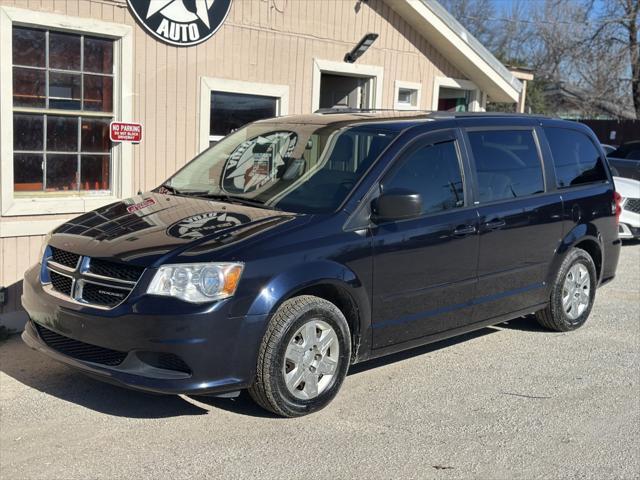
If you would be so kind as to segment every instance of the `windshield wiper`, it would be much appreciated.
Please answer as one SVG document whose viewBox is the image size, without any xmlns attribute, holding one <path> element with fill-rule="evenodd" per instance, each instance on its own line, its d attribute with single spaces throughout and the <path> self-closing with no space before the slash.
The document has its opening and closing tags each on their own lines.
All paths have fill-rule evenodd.
<svg viewBox="0 0 640 480">
<path fill-rule="evenodd" d="M 161 192 L 159 193 L 166 193 L 163 191 L 166 191 L 172 194 L 178 194 L 178 190 L 170 185 L 166 183 L 161 185 L 155 189 Z"/>
<path fill-rule="evenodd" d="M 217 193 L 213 193 L 203 190 L 179 190 L 168 184 L 162 184 L 159 188 L 163 188 L 172 194 L 183 196 L 197 197 L 223 201 L 229 203 L 237 203 L 260 208 L 270 208 L 275 210 L 279 209 L 272 207 L 267 207 L 264 202 L 256 199 L 251 199 L 239 196 L 231 195 L 221 192 Z"/>
<path fill-rule="evenodd" d="M 251 199 L 239 196 L 231 195 L 224 193 L 208 193 L 201 196 L 207 198 L 224 201 L 228 203 L 237 203 L 260 208 L 268 208 L 278 210 L 277 208 L 265 205 L 265 202 L 255 199 Z"/>
<path fill-rule="evenodd" d="M 202 190 L 180 190 L 168 184 L 162 184 L 157 190 L 163 189 L 175 195 L 188 196 L 204 196 L 208 194 L 208 191 Z"/>
</svg>

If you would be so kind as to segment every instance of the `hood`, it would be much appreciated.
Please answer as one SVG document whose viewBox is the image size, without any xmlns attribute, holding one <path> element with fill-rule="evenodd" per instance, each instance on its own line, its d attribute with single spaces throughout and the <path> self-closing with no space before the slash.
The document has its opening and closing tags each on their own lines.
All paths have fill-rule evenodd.
<svg viewBox="0 0 640 480">
<path fill-rule="evenodd" d="M 614 176 L 613 178 L 615 186 L 616 191 L 623 197 L 628 198 L 640 198 L 640 181 L 635 180 L 633 179 Z"/>
<path fill-rule="evenodd" d="M 56 228 L 52 233 L 50 244 L 55 247 L 81 255 L 118 260 L 148 267 L 157 262 L 163 263 L 173 257 L 189 250 L 198 250 L 199 245 L 206 245 L 207 251 L 214 251 L 275 227 L 294 218 L 295 214 L 191 197 L 185 197 L 155 193 L 148 193 L 105 206 L 80 216 Z"/>
</svg>

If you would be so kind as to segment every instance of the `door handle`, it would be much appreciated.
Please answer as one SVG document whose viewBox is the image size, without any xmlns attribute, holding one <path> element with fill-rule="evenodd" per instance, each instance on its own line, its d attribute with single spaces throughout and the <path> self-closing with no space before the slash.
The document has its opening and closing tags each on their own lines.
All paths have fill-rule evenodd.
<svg viewBox="0 0 640 480">
<path fill-rule="evenodd" d="M 464 225 L 456 228 L 452 233 L 456 236 L 463 236 L 472 234 L 476 233 L 476 227 L 473 225 Z"/>
<path fill-rule="evenodd" d="M 491 221 L 483 223 L 483 227 L 487 230 L 494 230 L 499 229 L 505 226 L 506 226 L 506 221 L 502 219 L 496 219 Z"/>
</svg>

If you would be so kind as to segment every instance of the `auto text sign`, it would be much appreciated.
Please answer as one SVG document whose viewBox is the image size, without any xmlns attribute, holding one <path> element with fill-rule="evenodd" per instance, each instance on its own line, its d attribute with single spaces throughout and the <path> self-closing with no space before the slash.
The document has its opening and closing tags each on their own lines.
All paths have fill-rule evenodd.
<svg viewBox="0 0 640 480">
<path fill-rule="evenodd" d="M 190 46 L 199 44 L 210 38 L 223 24 L 230 10 L 232 0 L 126 0 L 130 10 L 141 25 L 153 36 L 159 40 L 174 46 Z"/>
<path fill-rule="evenodd" d="M 112 142 L 125 142 L 140 143 L 142 139 L 142 124 L 137 123 L 115 122 L 111 122 L 110 127 L 110 138 Z"/>
</svg>

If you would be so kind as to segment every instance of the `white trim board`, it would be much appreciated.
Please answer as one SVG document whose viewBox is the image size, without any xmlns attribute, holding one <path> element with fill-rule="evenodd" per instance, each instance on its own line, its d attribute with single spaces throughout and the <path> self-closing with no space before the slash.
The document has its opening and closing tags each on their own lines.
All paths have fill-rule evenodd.
<svg viewBox="0 0 640 480">
<path fill-rule="evenodd" d="M 199 152 L 201 152 L 209 147 L 210 137 L 210 116 L 211 94 L 212 91 L 265 96 L 279 98 L 277 116 L 287 115 L 289 108 L 289 86 L 273 84 L 249 82 L 218 78 L 208 77 L 201 77 L 200 88 L 199 133 L 198 140 Z"/>
<path fill-rule="evenodd" d="M 409 111 L 422 109 L 421 105 L 422 99 L 422 84 L 420 83 L 411 82 L 396 80 L 394 83 L 394 108 L 397 110 L 409 110 Z M 406 89 L 413 90 L 417 91 L 416 98 L 416 106 L 400 103 L 398 101 L 399 89 Z"/>
<path fill-rule="evenodd" d="M 319 109 L 320 99 L 321 77 L 322 73 L 327 73 L 351 76 L 365 78 L 372 78 L 374 82 L 373 95 L 373 108 L 382 108 L 383 92 L 383 85 L 384 67 L 360 64 L 355 64 L 325 60 L 314 58 L 313 63 L 312 90 L 312 106 L 311 111 L 314 112 Z"/>
<path fill-rule="evenodd" d="M 91 19 L 3 6 L 0 6 L 0 83 L 3 87 L 0 91 L 0 215 L 5 216 L 38 215 L 64 213 L 82 213 L 120 198 L 126 198 L 132 195 L 133 161 L 133 145 L 124 142 L 112 148 L 112 195 L 107 197 L 95 196 L 79 196 L 43 198 L 36 196 L 29 198 L 14 198 L 13 183 L 13 127 L 12 116 L 13 112 L 12 89 L 12 24 L 78 33 L 84 33 L 114 38 L 114 120 L 133 121 L 133 29 L 130 25 L 112 23 Z"/>
<path fill-rule="evenodd" d="M 21 221 L 0 222 L 0 238 L 30 236 L 45 235 L 63 223 L 69 220 L 71 217 L 67 218 L 47 219 L 42 220 L 32 219 Z"/>
</svg>

